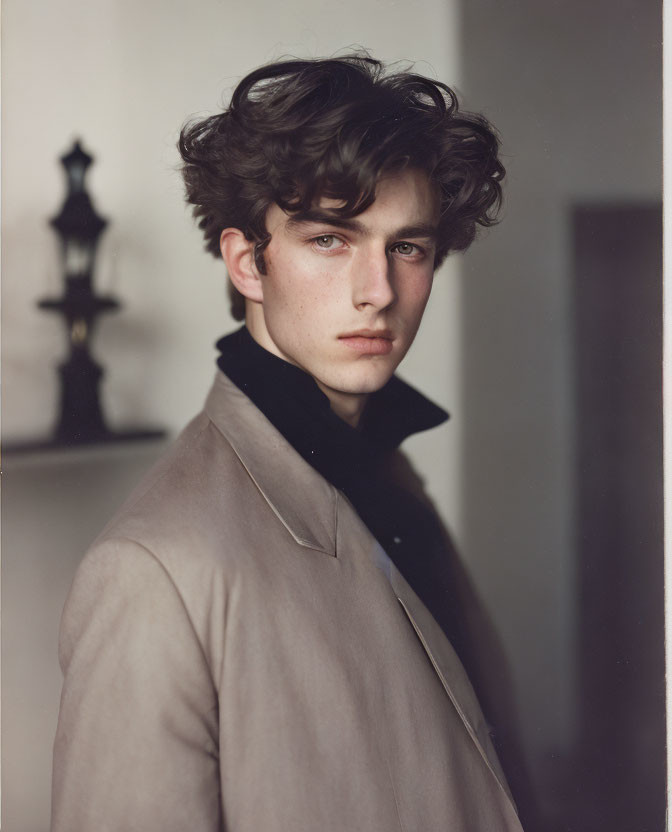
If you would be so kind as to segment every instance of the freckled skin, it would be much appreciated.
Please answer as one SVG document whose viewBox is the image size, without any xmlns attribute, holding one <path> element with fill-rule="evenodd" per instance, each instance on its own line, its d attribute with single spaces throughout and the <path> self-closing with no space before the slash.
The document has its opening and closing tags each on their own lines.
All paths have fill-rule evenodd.
<svg viewBox="0 0 672 832">
<path fill-rule="evenodd" d="M 425 174 L 413 169 L 381 179 L 374 203 L 355 218 L 360 226 L 357 231 L 322 222 L 303 222 L 298 226 L 288 225 L 289 217 L 275 204 L 267 211 L 266 226 L 272 237 L 265 253 L 267 275 L 261 276 L 263 296 L 261 303 L 247 300 L 246 323 L 252 335 L 264 348 L 308 372 L 330 400 L 332 409 L 353 425 L 357 423 L 368 394 L 381 388 L 388 381 L 409 348 L 418 329 L 431 289 L 434 269 L 434 241 L 427 236 L 397 236 L 400 229 L 421 225 L 434 226 L 438 218 L 438 200 Z M 363 354 L 352 348 L 342 336 L 361 330 L 390 330 L 393 348 L 386 355 Z M 322 199 L 319 208 L 325 211 L 337 204 L 334 200 Z"/>
</svg>

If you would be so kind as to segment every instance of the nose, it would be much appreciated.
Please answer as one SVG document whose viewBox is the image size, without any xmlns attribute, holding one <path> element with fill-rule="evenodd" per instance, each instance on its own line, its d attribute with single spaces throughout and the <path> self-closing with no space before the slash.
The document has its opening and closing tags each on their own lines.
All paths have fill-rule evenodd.
<svg viewBox="0 0 672 832">
<path fill-rule="evenodd" d="M 380 311 L 394 304 L 397 298 L 393 283 L 392 269 L 385 249 L 379 250 L 362 252 L 354 266 L 352 286 L 353 305 L 360 310 L 370 306 Z"/>
</svg>

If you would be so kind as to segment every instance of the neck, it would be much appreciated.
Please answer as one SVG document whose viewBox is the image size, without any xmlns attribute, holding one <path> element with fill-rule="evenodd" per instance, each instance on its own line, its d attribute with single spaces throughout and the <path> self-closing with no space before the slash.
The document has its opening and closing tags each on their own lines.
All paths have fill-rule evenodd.
<svg viewBox="0 0 672 832">
<path fill-rule="evenodd" d="M 334 413 L 353 428 L 358 428 L 361 417 L 368 398 L 368 394 L 350 394 L 328 388 L 315 379 L 317 385 L 322 392 L 326 395 L 329 400 L 331 409 Z"/>
</svg>

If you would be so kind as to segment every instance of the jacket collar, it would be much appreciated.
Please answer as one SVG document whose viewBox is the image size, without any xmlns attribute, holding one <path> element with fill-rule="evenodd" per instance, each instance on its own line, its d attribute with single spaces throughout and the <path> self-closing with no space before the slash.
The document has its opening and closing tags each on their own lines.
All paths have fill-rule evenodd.
<svg viewBox="0 0 672 832">
<path fill-rule="evenodd" d="M 216 375 L 214 383 L 206 401 L 205 412 L 229 443 L 252 479 L 281 522 L 299 545 L 336 556 L 336 521 L 338 494 L 335 488 L 301 458 L 248 397 L 220 371 Z"/>
</svg>

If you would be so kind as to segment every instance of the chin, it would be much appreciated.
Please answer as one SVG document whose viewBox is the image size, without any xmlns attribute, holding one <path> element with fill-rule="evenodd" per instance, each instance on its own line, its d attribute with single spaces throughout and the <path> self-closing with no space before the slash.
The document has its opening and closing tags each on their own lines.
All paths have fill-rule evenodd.
<svg viewBox="0 0 672 832">
<path fill-rule="evenodd" d="M 358 375 L 349 379 L 342 379 L 340 384 L 333 385 L 334 388 L 340 390 L 344 393 L 358 395 L 374 393 L 381 389 L 387 383 L 394 373 L 394 368 L 386 368 L 385 370 L 369 371 Z"/>
</svg>

